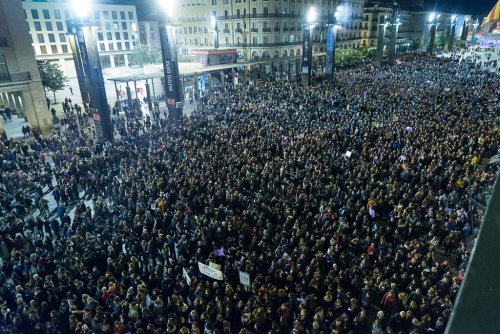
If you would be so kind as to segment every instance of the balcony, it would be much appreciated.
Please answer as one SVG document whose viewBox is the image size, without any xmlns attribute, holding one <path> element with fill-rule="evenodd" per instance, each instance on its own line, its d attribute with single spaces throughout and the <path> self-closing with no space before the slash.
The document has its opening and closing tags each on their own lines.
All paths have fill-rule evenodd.
<svg viewBox="0 0 500 334">
<path fill-rule="evenodd" d="M 243 43 L 229 44 L 226 46 L 231 47 L 238 47 L 242 48 L 247 47 L 270 47 L 291 46 L 297 46 L 302 45 L 302 42 L 289 42 L 269 43 Z"/>
<path fill-rule="evenodd" d="M 274 28 L 274 32 L 280 32 L 281 29 L 279 28 Z"/>
<path fill-rule="evenodd" d="M 229 33 L 230 32 L 229 29 L 223 29 L 223 33 Z"/>
<path fill-rule="evenodd" d="M 283 32 L 288 32 L 289 30 L 289 28 L 288 27 L 284 27 L 283 30 Z"/>
<path fill-rule="evenodd" d="M 270 33 L 271 32 L 271 28 L 264 28 L 261 30 L 265 33 Z"/>
<path fill-rule="evenodd" d="M 303 19 L 303 15 L 293 14 L 272 13 L 269 13 L 265 14 L 255 14 L 239 15 L 219 16 L 217 17 L 217 21 L 226 20 L 245 19 L 252 18 L 290 18 Z"/>
<path fill-rule="evenodd" d="M 243 32 L 241 28 L 236 28 L 235 31 L 237 33 L 242 33 Z"/>
<path fill-rule="evenodd" d="M 253 32 L 257 33 L 258 32 L 258 28 L 251 28 L 251 32 Z"/>
<path fill-rule="evenodd" d="M 30 81 L 31 77 L 30 72 L 21 72 L 17 73 L 0 73 L 0 83 L 9 82 L 15 82 Z"/>
</svg>

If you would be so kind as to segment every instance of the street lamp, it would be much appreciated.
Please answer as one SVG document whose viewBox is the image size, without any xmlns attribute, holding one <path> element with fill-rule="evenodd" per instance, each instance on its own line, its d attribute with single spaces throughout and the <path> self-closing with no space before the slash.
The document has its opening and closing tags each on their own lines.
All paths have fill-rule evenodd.
<svg viewBox="0 0 500 334">
<path fill-rule="evenodd" d="M 381 65 L 382 61 L 385 43 L 385 39 L 386 31 L 387 27 L 389 24 L 387 20 L 387 15 L 384 15 L 382 19 L 382 16 L 379 17 L 379 22 L 377 42 L 377 47 L 376 51 L 375 64 L 377 67 Z"/>
<path fill-rule="evenodd" d="M 316 24 L 317 14 L 315 8 L 311 7 L 306 16 L 306 24 L 304 25 L 304 29 L 303 33 L 304 35 L 303 42 L 302 65 L 302 75 L 307 74 L 308 84 L 311 85 L 312 83 L 312 51 L 313 47 L 312 42 L 312 30 Z"/>
<path fill-rule="evenodd" d="M 69 22 L 70 33 L 74 36 L 70 40 L 80 88 L 82 91 L 82 102 L 88 102 L 93 116 L 96 133 L 98 138 L 107 141 L 113 141 L 113 126 L 111 120 L 109 106 L 107 100 L 100 59 L 94 32 L 95 28 L 91 26 L 88 16 L 90 9 L 90 1 L 80 1 L 72 0 L 74 15 L 77 19 Z"/>
<path fill-rule="evenodd" d="M 327 34 L 326 55 L 325 74 L 329 74 L 333 77 L 335 70 L 335 60 L 336 42 L 336 38 L 337 30 L 339 26 L 337 21 L 341 18 L 342 12 L 342 6 L 338 6 L 335 13 L 329 16 L 329 21 L 327 25 Z"/>
<path fill-rule="evenodd" d="M 445 43 L 445 51 L 453 50 L 452 49 L 455 36 L 455 29 L 458 19 L 456 15 L 452 15 L 450 19 L 450 23 L 449 27 L 447 31 L 447 37 Z"/>
<path fill-rule="evenodd" d="M 169 19 L 173 12 L 174 8 L 174 0 L 157 0 L 157 5 L 161 10 L 158 14 L 158 18 L 160 42 L 162 54 L 162 59 L 164 74 L 164 82 L 166 102 L 168 110 L 169 119 L 174 120 L 178 120 L 182 118 L 182 99 L 183 95 L 181 88 L 177 52 L 177 48 L 175 40 L 175 30 L 169 23 Z"/>
<path fill-rule="evenodd" d="M 214 33 L 214 48 L 217 49 L 219 48 L 219 38 L 218 23 L 215 15 L 211 15 L 211 27 Z"/>
<path fill-rule="evenodd" d="M 396 56 L 397 37 L 398 33 L 399 26 L 401 25 L 400 19 L 399 10 L 397 3 L 394 3 L 393 9 L 390 26 L 391 30 L 390 31 L 390 36 L 388 52 L 388 62 L 393 63 Z"/>
<path fill-rule="evenodd" d="M 435 43 L 435 41 L 437 26 L 439 23 L 438 21 L 440 17 L 440 15 L 436 15 L 433 11 L 429 16 L 428 18 L 428 22 L 430 35 L 428 47 L 428 51 L 429 55 L 433 55 Z"/>
</svg>

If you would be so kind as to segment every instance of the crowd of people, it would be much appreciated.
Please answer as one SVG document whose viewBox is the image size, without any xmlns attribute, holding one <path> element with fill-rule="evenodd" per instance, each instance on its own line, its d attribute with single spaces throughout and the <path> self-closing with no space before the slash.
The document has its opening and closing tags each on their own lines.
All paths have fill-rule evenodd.
<svg viewBox="0 0 500 334">
<path fill-rule="evenodd" d="M 119 140 L 103 144 L 84 132 L 68 136 L 36 136 L 32 144 L 10 140 L 0 143 L 2 166 L 1 190 L 2 230 L 0 245 L 0 333 L 182 333 L 257 333 L 341 334 L 444 333 L 470 253 L 466 242 L 480 216 L 469 199 L 492 186 L 499 169 L 485 162 L 499 150 L 498 77 L 468 64 L 410 55 L 394 65 L 375 68 L 369 65 L 336 73 L 335 79 L 318 79 L 309 87 L 286 81 L 261 81 L 249 87 L 227 85 L 211 91 L 198 100 L 195 113 L 179 121 L 164 121 L 149 129 L 140 119 L 120 121 Z M 41 178 L 34 188 L 33 177 Z"/>
</svg>

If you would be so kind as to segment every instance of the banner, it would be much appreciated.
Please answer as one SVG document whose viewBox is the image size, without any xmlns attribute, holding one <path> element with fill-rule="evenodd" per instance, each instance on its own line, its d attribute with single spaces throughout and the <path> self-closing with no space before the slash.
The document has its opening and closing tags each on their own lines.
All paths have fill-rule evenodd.
<svg viewBox="0 0 500 334">
<path fill-rule="evenodd" d="M 199 269 L 201 273 L 207 276 L 217 280 L 223 280 L 223 273 L 219 270 L 212 268 L 200 262 L 198 262 Z"/>
<path fill-rule="evenodd" d="M 329 74 L 333 74 L 334 69 L 335 53 L 335 25 L 331 24 L 327 26 L 327 32 L 326 53 L 326 57 L 325 64 L 324 73 Z"/>
<path fill-rule="evenodd" d="M 302 74 L 309 74 L 311 70 L 312 60 L 312 48 L 311 33 L 311 29 L 307 26 L 305 26 L 303 32 L 303 37 L 304 35 L 303 42 L 302 64 Z"/>
<path fill-rule="evenodd" d="M 212 268 L 220 271 L 221 269 L 221 265 L 214 263 L 209 261 L 209 267 L 211 267 Z"/>
<path fill-rule="evenodd" d="M 183 268 L 183 277 L 185 278 L 186 282 L 189 287 L 191 286 L 191 279 L 185 268 Z"/>
<path fill-rule="evenodd" d="M 175 109 L 176 103 L 182 101 L 182 98 L 180 94 L 179 79 L 179 73 L 176 54 L 175 34 L 171 27 L 168 27 L 163 24 L 160 24 L 159 31 L 164 73 L 164 80 L 166 100 L 170 109 Z"/>
<path fill-rule="evenodd" d="M 250 287 L 251 285 L 250 280 L 250 276 L 249 274 L 245 272 L 239 271 L 239 276 L 240 284 L 241 284 L 245 286 Z"/>
</svg>

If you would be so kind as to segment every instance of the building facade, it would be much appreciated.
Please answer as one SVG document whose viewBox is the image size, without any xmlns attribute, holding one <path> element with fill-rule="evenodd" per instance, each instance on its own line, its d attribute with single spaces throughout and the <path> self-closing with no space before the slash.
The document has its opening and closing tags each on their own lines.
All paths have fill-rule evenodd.
<svg viewBox="0 0 500 334">
<path fill-rule="evenodd" d="M 315 64 L 314 68 L 321 70 L 321 65 L 324 60 L 326 43 L 326 27 L 329 17 L 333 16 L 339 6 L 342 10 L 338 20 L 339 26 L 337 36 L 337 47 L 361 47 L 362 12 L 364 0 L 348 0 L 344 1 L 332 0 L 179 0 L 176 4 L 174 23 L 177 27 L 176 34 L 180 55 L 188 56 L 190 51 L 195 49 L 214 48 L 217 40 L 220 48 L 236 48 L 238 53 L 238 62 L 247 64 L 252 63 L 260 63 L 251 65 L 251 69 L 269 74 L 277 72 L 299 73 L 301 59 L 303 34 L 307 12 L 313 6 L 317 14 L 317 19 L 313 28 L 313 55 Z M 141 24 L 141 40 L 156 42 L 152 37 L 156 34 L 149 21 Z M 216 26 L 213 25 L 212 16 L 216 19 Z"/>
<path fill-rule="evenodd" d="M 44 92 L 35 58 L 33 54 L 32 43 L 28 26 L 25 22 L 23 10 L 20 0 L 11 0 L 7 1 L 0 1 L 0 43 L 0 107 L 4 108 L 9 107 L 19 117 L 23 117 L 27 119 L 31 127 L 45 131 L 51 128 L 51 117 L 47 106 Z"/>
<path fill-rule="evenodd" d="M 73 17 L 70 1 L 52 0 L 41 1 L 31 0 L 23 0 L 23 5 L 25 18 L 28 23 L 34 51 L 37 59 L 43 59 L 59 62 L 63 70 L 68 77 L 75 77 L 76 73 L 69 43 L 67 36 L 68 30 L 68 23 Z M 129 55 L 139 41 L 138 23 L 135 5 L 129 5 L 109 4 L 100 0 L 100 3 L 94 3 L 90 12 L 90 22 L 98 28 L 97 39 L 99 52 L 103 69 L 128 66 L 129 60 Z"/>
</svg>

